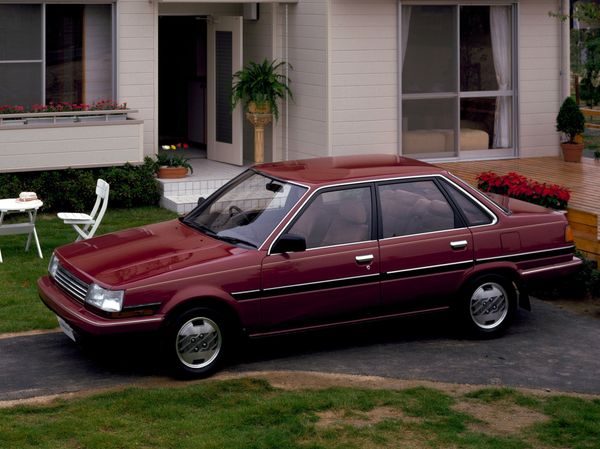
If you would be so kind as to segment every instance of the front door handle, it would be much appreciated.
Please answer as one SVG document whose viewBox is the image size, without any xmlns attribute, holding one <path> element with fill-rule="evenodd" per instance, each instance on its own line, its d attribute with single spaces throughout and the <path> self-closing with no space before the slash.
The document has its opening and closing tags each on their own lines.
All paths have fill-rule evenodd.
<svg viewBox="0 0 600 449">
<path fill-rule="evenodd" d="M 459 241 L 454 241 L 450 242 L 450 245 L 453 250 L 461 249 L 465 248 L 468 244 L 467 240 L 461 240 Z"/>
<path fill-rule="evenodd" d="M 370 254 L 366 255 L 356 256 L 355 259 L 356 263 L 362 265 L 369 264 L 373 261 L 374 257 L 372 254 Z"/>
</svg>

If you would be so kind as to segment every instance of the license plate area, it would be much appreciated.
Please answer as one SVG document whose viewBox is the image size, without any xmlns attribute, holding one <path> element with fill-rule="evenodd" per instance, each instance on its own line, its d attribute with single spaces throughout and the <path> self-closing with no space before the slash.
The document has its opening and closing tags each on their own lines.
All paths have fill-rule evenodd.
<svg viewBox="0 0 600 449">
<path fill-rule="evenodd" d="M 64 334 L 68 336 L 71 340 L 75 342 L 76 340 L 75 334 L 73 328 L 60 317 L 56 316 L 60 327 Z"/>
</svg>

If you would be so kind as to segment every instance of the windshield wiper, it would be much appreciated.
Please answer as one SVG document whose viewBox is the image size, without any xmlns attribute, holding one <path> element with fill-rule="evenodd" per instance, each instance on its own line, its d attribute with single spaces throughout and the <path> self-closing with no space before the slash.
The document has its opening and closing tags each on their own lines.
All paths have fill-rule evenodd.
<svg viewBox="0 0 600 449">
<path fill-rule="evenodd" d="M 253 243 L 246 240 L 235 237 L 230 236 L 218 235 L 216 234 L 212 237 L 234 244 L 240 244 L 249 246 L 256 249 L 258 248 L 256 244 Z"/>
<path fill-rule="evenodd" d="M 198 222 L 182 219 L 180 219 L 181 222 L 208 235 L 212 237 L 216 237 L 217 234 L 211 229 L 207 226 L 202 224 L 196 223 Z"/>
</svg>

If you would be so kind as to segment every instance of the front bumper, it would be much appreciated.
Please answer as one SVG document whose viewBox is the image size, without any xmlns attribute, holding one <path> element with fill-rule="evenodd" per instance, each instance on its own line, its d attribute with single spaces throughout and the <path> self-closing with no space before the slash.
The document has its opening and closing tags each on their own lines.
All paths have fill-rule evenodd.
<svg viewBox="0 0 600 449">
<path fill-rule="evenodd" d="M 159 314 L 147 317 L 123 318 L 106 318 L 95 314 L 90 310 L 86 308 L 84 304 L 78 302 L 70 297 L 57 287 L 47 275 L 38 279 L 37 283 L 39 296 L 46 306 L 65 321 L 77 331 L 93 335 L 110 335 L 122 333 L 132 333 L 157 331 L 161 326 L 165 316 Z"/>
</svg>

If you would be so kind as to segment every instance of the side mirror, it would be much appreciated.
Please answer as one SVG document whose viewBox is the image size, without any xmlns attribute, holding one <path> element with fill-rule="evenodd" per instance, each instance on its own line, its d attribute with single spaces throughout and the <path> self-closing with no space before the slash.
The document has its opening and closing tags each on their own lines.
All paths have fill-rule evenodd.
<svg viewBox="0 0 600 449">
<path fill-rule="evenodd" d="M 197 206 L 200 206 L 205 200 L 205 198 L 203 197 L 199 197 L 197 201 Z"/>
<path fill-rule="evenodd" d="M 295 234 L 288 234 L 283 234 L 273 246 L 272 253 L 302 252 L 306 250 L 306 242 L 305 238 L 299 235 Z"/>
</svg>

